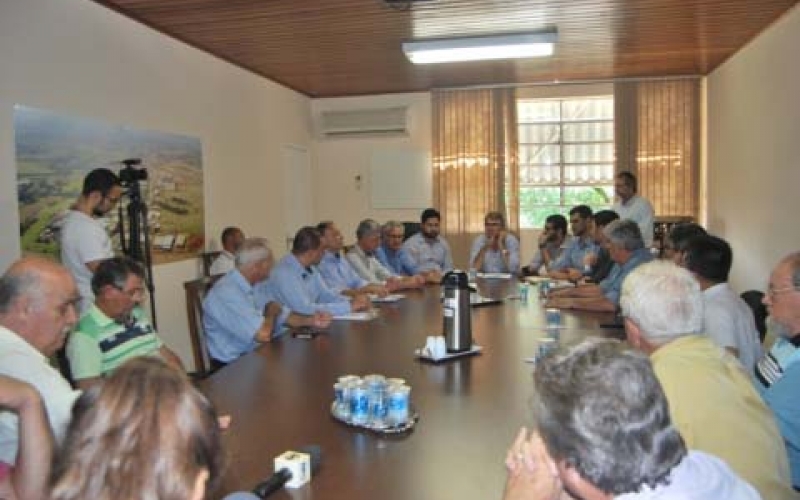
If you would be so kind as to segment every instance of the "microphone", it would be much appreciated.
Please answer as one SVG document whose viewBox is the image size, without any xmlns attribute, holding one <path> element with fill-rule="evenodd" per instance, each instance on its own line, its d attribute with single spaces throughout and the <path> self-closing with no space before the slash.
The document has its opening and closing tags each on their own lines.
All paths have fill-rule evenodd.
<svg viewBox="0 0 800 500">
<path fill-rule="evenodd" d="M 253 489 L 252 494 L 254 494 L 255 498 L 262 499 L 279 490 L 293 477 L 291 471 L 286 468 L 281 468 L 264 481 L 260 483 Z M 299 449 L 299 453 L 304 453 L 309 455 L 311 464 L 310 471 L 311 475 L 316 474 L 321 466 L 321 448 L 317 445 L 309 445 Z M 243 496 L 229 498 L 225 496 L 225 500 L 254 500 L 250 493 L 242 493 Z M 238 492 L 233 495 L 238 495 Z"/>
</svg>

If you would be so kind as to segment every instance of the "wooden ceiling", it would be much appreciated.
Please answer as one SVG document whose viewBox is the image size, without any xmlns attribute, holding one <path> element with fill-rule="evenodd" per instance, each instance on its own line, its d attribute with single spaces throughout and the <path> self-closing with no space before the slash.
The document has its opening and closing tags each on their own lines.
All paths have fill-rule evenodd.
<svg viewBox="0 0 800 500">
<path fill-rule="evenodd" d="M 322 97 L 430 90 L 434 88 L 596 80 L 619 78 L 707 74 L 792 7 L 797 0 L 425 0 L 405 8 L 389 7 L 384 0 L 94 0 L 132 18 L 230 62 L 313 97 Z M 413 66 L 400 50 L 403 40 L 528 31 L 556 26 L 559 38 L 553 58 Z"/>
</svg>

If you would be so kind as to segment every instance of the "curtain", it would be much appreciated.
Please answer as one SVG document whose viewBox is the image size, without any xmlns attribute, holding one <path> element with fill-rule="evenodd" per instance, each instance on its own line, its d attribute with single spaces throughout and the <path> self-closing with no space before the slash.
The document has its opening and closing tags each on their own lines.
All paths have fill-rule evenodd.
<svg viewBox="0 0 800 500">
<path fill-rule="evenodd" d="M 696 219 L 698 212 L 698 200 L 700 135 L 700 80 L 684 79 L 637 82 L 623 82 L 615 84 L 615 135 L 616 171 L 629 170 L 638 177 L 638 193 L 652 202 L 657 217 L 689 217 Z"/>
<path fill-rule="evenodd" d="M 446 91 L 436 91 L 432 93 L 433 169 L 433 204 L 441 213 L 442 232 L 450 242 L 457 265 L 465 265 L 468 258 L 469 244 L 474 237 L 483 231 L 484 215 L 490 211 L 499 211 L 505 215 L 509 229 L 518 234 L 519 220 L 519 184 L 516 106 L 516 98 L 514 88 Z"/>
</svg>

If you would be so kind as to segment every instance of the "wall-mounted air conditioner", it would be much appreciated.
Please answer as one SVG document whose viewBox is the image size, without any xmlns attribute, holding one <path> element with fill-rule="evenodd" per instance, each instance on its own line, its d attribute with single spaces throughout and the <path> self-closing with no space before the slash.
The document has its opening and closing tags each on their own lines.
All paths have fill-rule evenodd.
<svg viewBox="0 0 800 500">
<path fill-rule="evenodd" d="M 349 138 L 363 136 L 385 136 L 408 135 L 408 110 L 406 106 L 400 107 L 348 110 L 329 110 L 321 111 L 317 117 L 317 128 L 319 135 L 323 138 Z"/>
</svg>

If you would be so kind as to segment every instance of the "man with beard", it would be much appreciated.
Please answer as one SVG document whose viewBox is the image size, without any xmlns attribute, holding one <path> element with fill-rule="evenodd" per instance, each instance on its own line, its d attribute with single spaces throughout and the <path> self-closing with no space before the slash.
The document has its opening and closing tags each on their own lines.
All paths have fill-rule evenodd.
<svg viewBox="0 0 800 500">
<path fill-rule="evenodd" d="M 94 303 L 94 295 L 91 288 L 91 278 L 100 262 L 113 256 L 111 241 L 103 223 L 99 220 L 114 208 L 122 195 L 123 190 L 119 178 L 110 169 L 101 168 L 90 171 L 84 179 L 81 195 L 65 217 L 61 230 L 61 261 L 74 277 L 81 296 L 80 313 L 83 314 Z"/>
<path fill-rule="evenodd" d="M 438 281 L 442 274 L 453 269 L 453 262 L 450 248 L 446 240 L 439 235 L 441 217 L 437 209 L 429 208 L 422 212 L 421 219 L 421 231 L 407 239 L 403 246 L 415 263 L 418 273 L 428 273 L 428 281 Z"/>
<path fill-rule="evenodd" d="M 793 486 L 796 490 L 800 489 L 800 402 L 798 398 L 798 387 L 800 387 L 800 252 L 795 252 L 782 259 L 772 272 L 768 288 L 763 300 L 768 310 L 771 323 L 776 327 L 779 337 L 770 350 L 757 364 L 755 372 L 757 382 L 756 386 L 764 400 L 774 413 L 788 452 Z"/>
<path fill-rule="evenodd" d="M 64 343 L 68 333 L 78 320 L 76 308 L 80 296 L 70 273 L 63 267 L 52 261 L 40 258 L 29 257 L 15 261 L 0 279 L 0 375 L 11 377 L 34 386 L 40 394 L 49 418 L 50 425 L 57 440 L 63 437 L 70 419 L 72 406 L 78 394 L 61 375 L 57 370 L 50 366 L 48 360 Z M 18 437 L 19 423 L 17 414 L 4 408 L 0 412 L 0 463 L 13 464 L 17 461 L 20 442 Z"/>
</svg>

